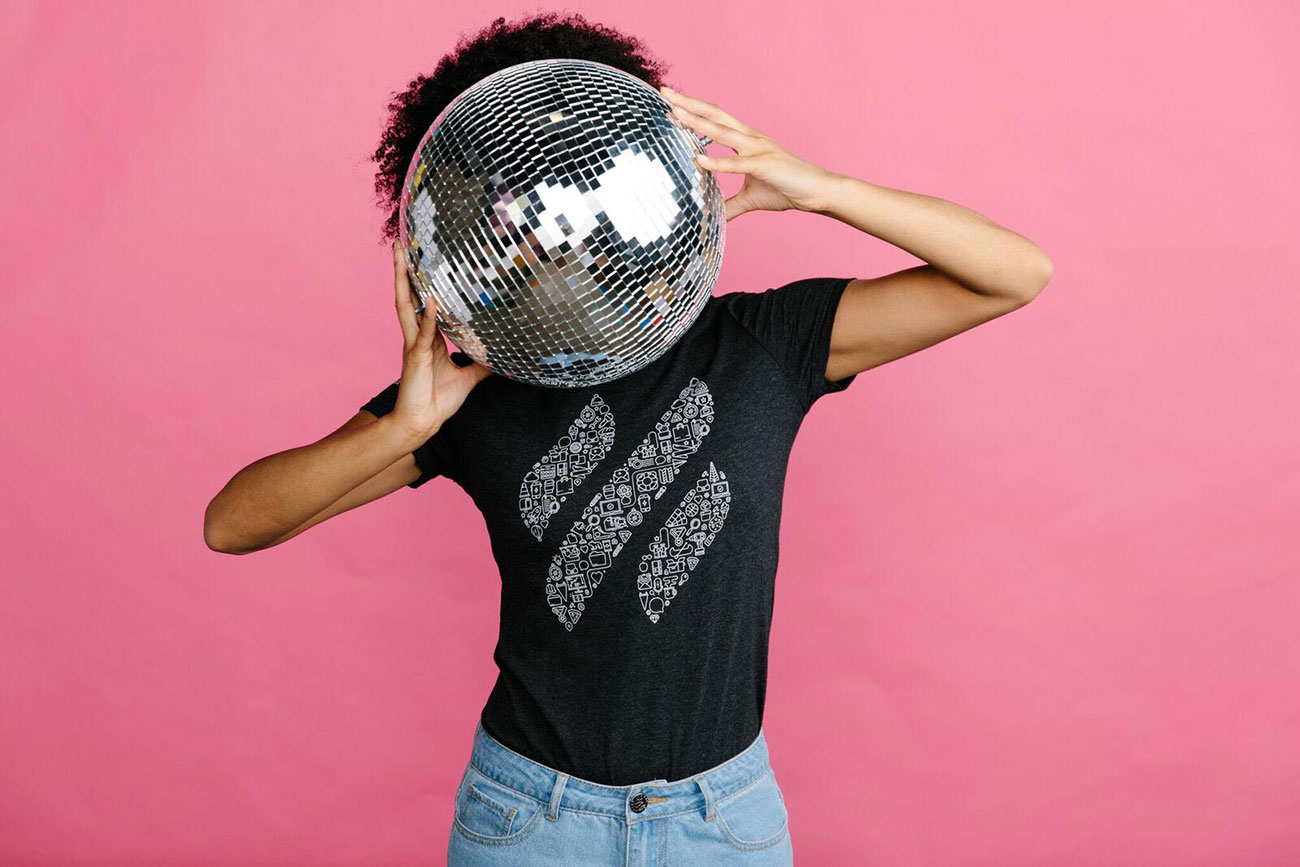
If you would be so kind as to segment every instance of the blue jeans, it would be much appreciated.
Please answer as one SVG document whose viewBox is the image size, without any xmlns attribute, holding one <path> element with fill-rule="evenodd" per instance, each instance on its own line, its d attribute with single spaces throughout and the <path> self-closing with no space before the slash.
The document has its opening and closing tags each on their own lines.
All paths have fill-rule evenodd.
<svg viewBox="0 0 1300 867">
<path fill-rule="evenodd" d="M 475 730 L 470 760 L 457 791 L 447 859 L 448 867 L 577 865 L 619 865 L 623 867 L 715 867 L 728 864 L 785 867 L 794 864 L 785 804 L 769 761 L 767 745 L 762 731 L 745 750 L 716 767 L 679 781 L 654 780 L 628 786 L 608 786 L 573 777 L 522 756 L 489 736 L 480 723 Z"/>
</svg>

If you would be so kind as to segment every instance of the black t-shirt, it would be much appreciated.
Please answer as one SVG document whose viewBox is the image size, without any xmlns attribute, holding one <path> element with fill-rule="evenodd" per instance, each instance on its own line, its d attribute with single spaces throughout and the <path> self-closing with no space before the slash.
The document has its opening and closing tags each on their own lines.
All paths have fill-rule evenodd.
<svg viewBox="0 0 1300 867">
<path fill-rule="evenodd" d="M 788 457 L 802 418 L 820 396 L 845 389 L 855 376 L 829 382 L 824 375 L 834 314 L 848 278 L 809 278 L 761 292 L 733 292 L 711 297 L 686 333 L 654 362 L 604 385 L 551 389 L 492 374 L 471 391 L 461 408 L 413 453 L 423 473 L 410 487 L 444 475 L 466 490 L 484 518 L 502 583 L 499 639 L 493 656 L 500 673 L 480 718 L 486 732 L 516 752 L 580 778 L 609 785 L 683 778 L 712 767 L 741 752 L 758 734 L 763 714 L 782 498 Z M 378 415 L 392 411 L 398 388 L 396 381 L 362 407 Z"/>
</svg>

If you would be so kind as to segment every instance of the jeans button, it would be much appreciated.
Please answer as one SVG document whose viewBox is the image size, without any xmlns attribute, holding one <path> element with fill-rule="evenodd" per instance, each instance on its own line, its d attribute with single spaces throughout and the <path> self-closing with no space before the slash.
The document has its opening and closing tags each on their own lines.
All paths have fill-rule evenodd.
<svg viewBox="0 0 1300 867">
<path fill-rule="evenodd" d="M 631 799 L 630 806 L 633 812 L 640 813 L 646 809 L 648 802 L 646 795 L 643 793 L 639 792 Z"/>
</svg>

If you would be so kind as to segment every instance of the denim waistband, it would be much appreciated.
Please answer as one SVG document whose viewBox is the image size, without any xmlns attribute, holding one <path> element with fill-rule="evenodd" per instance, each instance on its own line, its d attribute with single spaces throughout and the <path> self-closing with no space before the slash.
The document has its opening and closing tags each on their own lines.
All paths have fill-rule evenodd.
<svg viewBox="0 0 1300 867">
<path fill-rule="evenodd" d="M 717 802 L 755 782 L 770 770 L 768 749 L 762 729 L 749 746 L 735 756 L 712 768 L 678 781 L 659 779 L 623 786 L 604 785 L 575 777 L 523 756 L 491 737 L 479 722 L 475 730 L 470 763 L 476 770 L 498 782 L 548 805 L 547 818 L 555 819 L 559 808 L 623 817 L 630 823 L 700 810 L 711 820 Z"/>
</svg>

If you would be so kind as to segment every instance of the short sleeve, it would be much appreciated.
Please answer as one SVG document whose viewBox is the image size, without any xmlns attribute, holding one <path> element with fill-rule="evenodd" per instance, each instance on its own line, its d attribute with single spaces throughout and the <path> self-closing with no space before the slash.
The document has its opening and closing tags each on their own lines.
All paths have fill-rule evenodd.
<svg viewBox="0 0 1300 867">
<path fill-rule="evenodd" d="M 429 439 L 414 450 L 413 455 L 421 471 L 419 477 L 406 486 L 416 488 L 433 478 L 447 474 L 448 465 L 444 435 L 446 429 L 445 425 Z M 400 385 L 400 378 L 382 390 L 359 408 L 380 417 L 392 411 L 395 405 Z"/>
<path fill-rule="evenodd" d="M 856 373 L 835 381 L 825 378 L 826 365 L 829 358 L 831 333 L 840 298 L 853 278 L 824 277 L 802 279 L 760 292 L 734 292 L 722 297 L 730 311 L 783 370 L 805 413 L 820 396 L 845 390 L 855 379 Z"/>
</svg>

